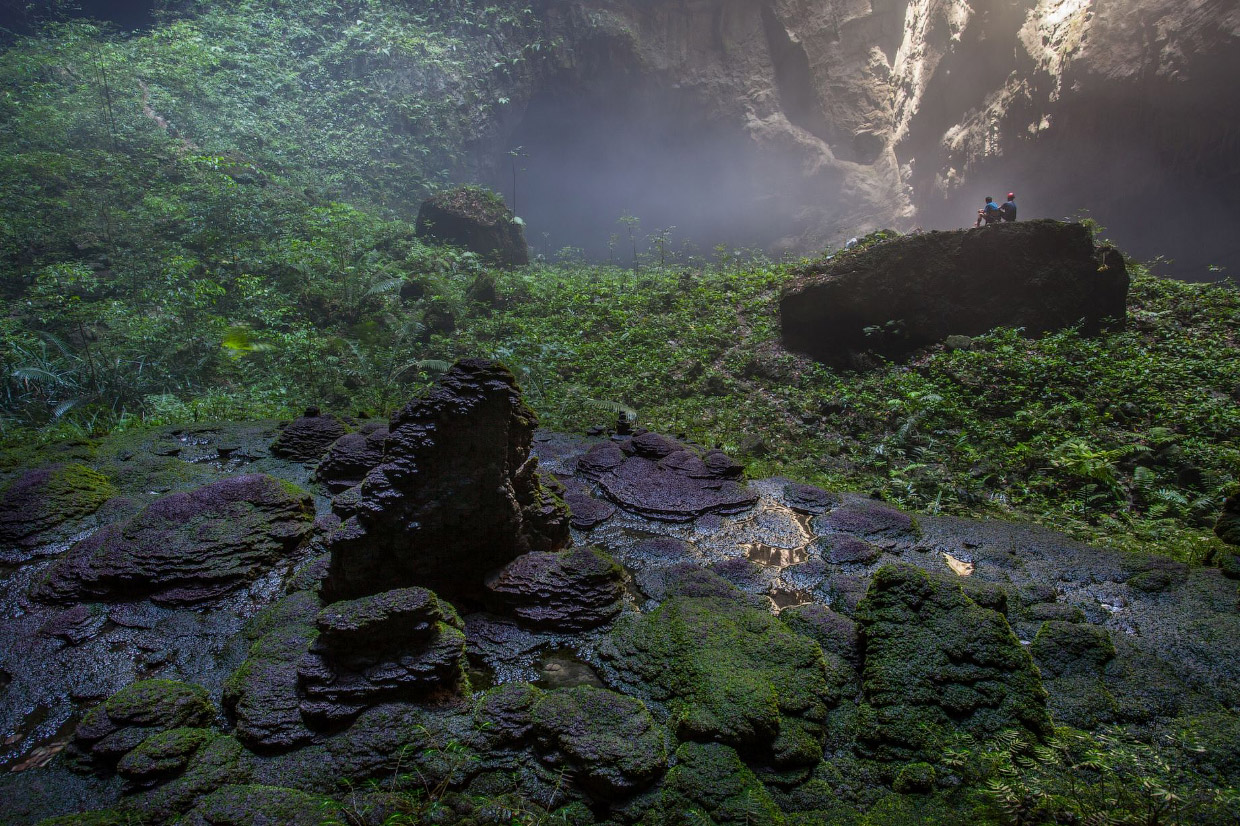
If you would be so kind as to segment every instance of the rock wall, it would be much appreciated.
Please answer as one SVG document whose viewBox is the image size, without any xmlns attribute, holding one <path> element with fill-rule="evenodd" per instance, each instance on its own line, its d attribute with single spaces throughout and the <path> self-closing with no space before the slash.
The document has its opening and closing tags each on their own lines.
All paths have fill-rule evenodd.
<svg viewBox="0 0 1240 826">
<path fill-rule="evenodd" d="M 546 118 L 539 94 L 560 102 L 595 92 L 628 120 L 669 118 L 696 142 L 727 132 L 742 137 L 754 180 L 736 190 L 753 201 L 753 214 L 776 217 L 767 230 L 773 248 L 808 249 L 884 226 L 946 228 L 966 225 L 982 195 L 1017 190 L 1024 215 L 1057 218 L 1087 210 L 1126 248 L 1141 256 L 1179 256 L 1186 275 L 1239 258 L 1240 249 L 1222 235 L 1238 205 L 1240 170 L 1232 161 L 1240 144 L 1240 98 L 1229 90 L 1240 65 L 1240 7 L 1232 0 L 735 0 L 673 0 L 655 4 L 630 0 L 543 3 L 540 12 L 560 49 L 529 98 L 517 99 L 495 144 L 522 133 L 523 118 Z M 570 187 L 589 186 L 574 174 Z M 651 108 L 654 92 L 664 102 Z"/>
</svg>

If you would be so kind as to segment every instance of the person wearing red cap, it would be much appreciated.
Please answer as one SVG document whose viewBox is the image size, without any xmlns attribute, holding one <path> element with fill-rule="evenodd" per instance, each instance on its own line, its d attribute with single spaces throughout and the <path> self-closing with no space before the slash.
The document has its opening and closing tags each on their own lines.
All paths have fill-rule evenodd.
<svg viewBox="0 0 1240 826">
<path fill-rule="evenodd" d="M 1007 222 L 1015 222 L 1017 219 L 1017 207 L 1015 201 L 1015 194 L 1010 191 L 1007 195 L 1007 200 L 999 209 L 1001 213 L 1002 221 Z"/>
</svg>

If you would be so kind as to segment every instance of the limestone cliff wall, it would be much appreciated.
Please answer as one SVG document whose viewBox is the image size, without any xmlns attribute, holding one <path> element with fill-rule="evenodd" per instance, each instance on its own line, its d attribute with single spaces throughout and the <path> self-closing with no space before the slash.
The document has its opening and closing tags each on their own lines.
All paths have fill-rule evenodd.
<svg viewBox="0 0 1240 826">
<path fill-rule="evenodd" d="M 785 203 L 784 246 L 814 246 L 883 225 L 947 227 L 964 225 L 981 196 L 1016 189 L 1028 214 L 1058 217 L 1086 208 L 1124 241 L 1175 237 L 1183 230 L 1225 233 L 1222 223 L 1187 210 L 1204 195 L 1221 200 L 1219 214 L 1235 214 L 1240 142 L 1240 0 L 647 0 L 545 1 L 540 10 L 561 46 L 555 78 L 567 88 L 623 77 L 628 84 L 673 92 L 683 112 L 698 111 L 696 127 L 743 130 L 753 150 L 790 164 L 800 181 L 771 179 Z"/>
</svg>

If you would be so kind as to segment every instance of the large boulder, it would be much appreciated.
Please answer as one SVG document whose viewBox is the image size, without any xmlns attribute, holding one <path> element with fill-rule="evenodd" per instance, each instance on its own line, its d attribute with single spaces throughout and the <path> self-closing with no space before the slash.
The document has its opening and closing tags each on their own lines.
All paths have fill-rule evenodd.
<svg viewBox="0 0 1240 826">
<path fill-rule="evenodd" d="M 460 246 L 481 256 L 491 263 L 503 267 L 521 266 L 529 263 L 529 256 L 522 226 L 496 193 L 477 186 L 460 186 L 440 193 L 422 202 L 417 218 L 416 231 L 419 238 Z"/>
<path fill-rule="evenodd" d="M 620 613 L 625 579 L 624 570 L 606 554 L 594 548 L 576 547 L 564 551 L 525 554 L 487 579 L 486 585 L 496 602 L 526 625 L 558 631 L 578 631 L 596 627 L 611 621 Z"/>
<path fill-rule="evenodd" d="M 51 567 L 32 591 L 42 601 L 127 600 L 149 597 L 162 604 L 187 604 L 214 598 L 259 577 L 299 548 L 313 528 L 314 508 L 311 496 L 293 484 L 260 473 L 223 479 L 192 491 L 176 493 L 157 500 L 128 520 L 104 527 L 77 543 Z"/>
<path fill-rule="evenodd" d="M 574 782 L 594 798 L 607 800 L 627 795 L 651 783 L 665 769 L 667 758 L 664 731 L 653 719 L 642 701 L 605 689 L 585 685 L 548 692 L 533 705 L 529 716 L 540 757 L 551 766 L 563 769 Z"/>
<path fill-rule="evenodd" d="M 1094 334 L 1124 324 L 1129 279 L 1121 253 L 1095 244 L 1085 225 L 1046 220 L 991 225 L 982 229 L 928 233 L 891 239 L 857 252 L 845 252 L 810 270 L 786 289 L 780 303 L 783 345 L 840 369 L 859 366 L 858 354 L 871 353 L 896 360 L 953 335 L 978 335 L 999 326 L 1019 327 L 1029 336 L 1079 325 L 1084 334 Z"/>
<path fill-rule="evenodd" d="M 344 521 L 328 540 L 331 557 L 323 594 L 327 601 L 354 599 L 397 588 L 424 586 L 450 599 L 481 597 L 486 574 L 531 551 L 554 551 L 567 545 L 570 519 L 565 504 L 542 486 L 530 450 L 537 418 L 523 401 L 513 375 L 500 364 L 484 360 L 462 360 L 446 373 L 426 399 L 414 400 L 391 418 L 384 463 L 372 469 L 351 496 L 339 497 L 338 512 Z"/>
<path fill-rule="evenodd" d="M 672 587 L 672 595 L 653 613 L 623 617 L 598 650 L 611 685 L 655 704 L 668 714 L 668 725 L 680 739 L 727 744 L 746 754 L 785 767 L 811 765 L 822 759 L 827 713 L 841 698 L 841 689 L 851 671 L 837 658 L 826 660 L 820 647 L 811 639 L 795 633 L 767 611 L 756 607 L 740 591 L 712 574 L 701 572 Z"/>
</svg>

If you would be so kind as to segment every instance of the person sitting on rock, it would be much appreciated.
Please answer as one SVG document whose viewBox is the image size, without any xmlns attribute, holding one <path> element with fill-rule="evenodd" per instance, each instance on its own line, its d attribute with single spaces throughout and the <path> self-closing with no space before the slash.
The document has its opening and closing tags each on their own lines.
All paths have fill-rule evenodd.
<svg viewBox="0 0 1240 826">
<path fill-rule="evenodd" d="M 1003 222 L 1015 222 L 1017 219 L 1017 207 L 1015 203 L 1015 197 L 1014 193 L 1009 192 L 1007 196 L 1007 200 L 999 209 Z"/>
<path fill-rule="evenodd" d="M 984 223 L 989 224 L 997 221 L 1001 219 L 1000 207 L 994 203 L 992 196 L 985 196 L 985 206 L 978 211 L 978 217 L 974 227 L 979 227 Z"/>
</svg>

